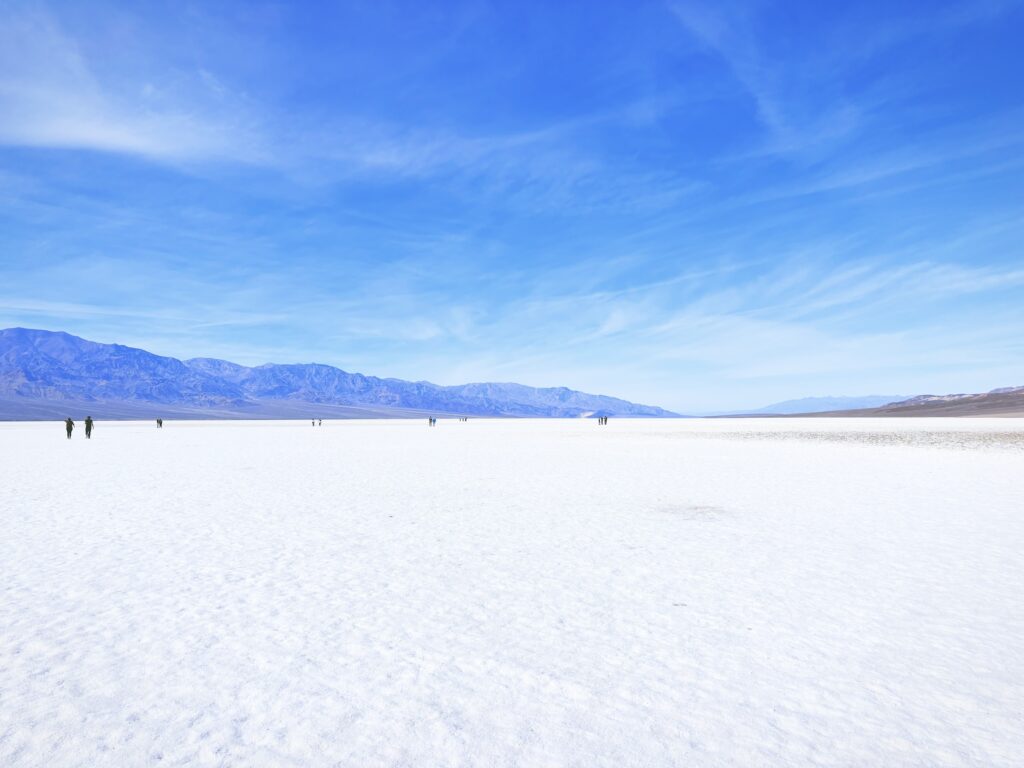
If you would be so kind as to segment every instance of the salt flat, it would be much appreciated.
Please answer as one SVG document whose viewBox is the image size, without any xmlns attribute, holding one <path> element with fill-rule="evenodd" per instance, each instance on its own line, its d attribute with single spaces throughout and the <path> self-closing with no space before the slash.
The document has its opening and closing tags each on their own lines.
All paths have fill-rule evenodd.
<svg viewBox="0 0 1024 768">
<path fill-rule="evenodd" d="M 274 422 L 98 423 L 93 440 L 65 440 L 61 424 L 0 423 L 0 763 L 7 766 L 672 766 L 676 765 L 1019 766 L 1024 750 L 1024 422 L 1009 420 L 784 420 L 614 421 L 602 428 L 592 421 L 420 421 Z"/>
</svg>

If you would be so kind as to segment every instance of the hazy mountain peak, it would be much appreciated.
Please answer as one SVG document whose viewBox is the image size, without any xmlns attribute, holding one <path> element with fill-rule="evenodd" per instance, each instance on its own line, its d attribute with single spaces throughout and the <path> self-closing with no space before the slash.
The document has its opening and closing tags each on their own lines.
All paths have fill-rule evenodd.
<svg viewBox="0 0 1024 768">
<path fill-rule="evenodd" d="M 791 414 L 825 412 L 839 410 L 850 410 L 879 407 L 907 399 L 902 395 L 831 396 L 807 397 L 779 402 L 753 410 L 742 412 L 750 414 Z"/>
</svg>

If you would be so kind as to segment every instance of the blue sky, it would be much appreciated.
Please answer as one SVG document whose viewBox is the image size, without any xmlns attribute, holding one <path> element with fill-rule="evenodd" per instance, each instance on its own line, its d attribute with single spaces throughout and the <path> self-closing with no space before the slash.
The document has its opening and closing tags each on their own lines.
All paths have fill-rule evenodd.
<svg viewBox="0 0 1024 768">
<path fill-rule="evenodd" d="M 749 407 L 809 395 L 976 391 L 1024 383 L 1024 5 L 1008 0 L 960 2 L 379 2 L 266 4 L 240 3 L 3 3 L 0 7 L 0 324 L 56 329 L 181 357 L 216 356 L 244 363 L 318 361 L 365 373 L 449 384 L 485 380 L 568 386 L 689 412 Z"/>
</svg>

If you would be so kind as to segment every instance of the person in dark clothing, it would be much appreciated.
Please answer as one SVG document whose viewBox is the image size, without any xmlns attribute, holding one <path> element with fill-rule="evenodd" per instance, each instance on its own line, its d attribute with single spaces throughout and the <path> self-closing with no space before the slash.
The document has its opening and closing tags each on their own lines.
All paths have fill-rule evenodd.
<svg viewBox="0 0 1024 768">
<path fill-rule="evenodd" d="M 65 424 L 67 436 L 68 439 L 71 439 L 72 434 L 75 424 L 72 419 L 69 417 L 65 420 Z"/>
<path fill-rule="evenodd" d="M 91 439 L 91 435 L 93 428 L 94 423 L 91 416 L 87 416 L 84 423 L 85 427 L 85 434 L 87 439 Z"/>
<path fill-rule="evenodd" d="M 157 418 L 156 420 L 156 424 L 158 428 L 162 428 L 163 423 L 162 418 Z"/>
</svg>

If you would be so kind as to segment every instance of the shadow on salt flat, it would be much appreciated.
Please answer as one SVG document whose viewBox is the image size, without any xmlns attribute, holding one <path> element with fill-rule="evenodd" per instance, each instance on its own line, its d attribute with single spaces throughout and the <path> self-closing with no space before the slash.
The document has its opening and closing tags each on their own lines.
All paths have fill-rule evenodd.
<svg viewBox="0 0 1024 768">
<path fill-rule="evenodd" d="M 676 519 L 698 521 L 712 521 L 720 519 L 730 514 L 725 508 L 711 505 L 666 505 L 657 510 L 660 514 L 668 515 Z"/>
</svg>

